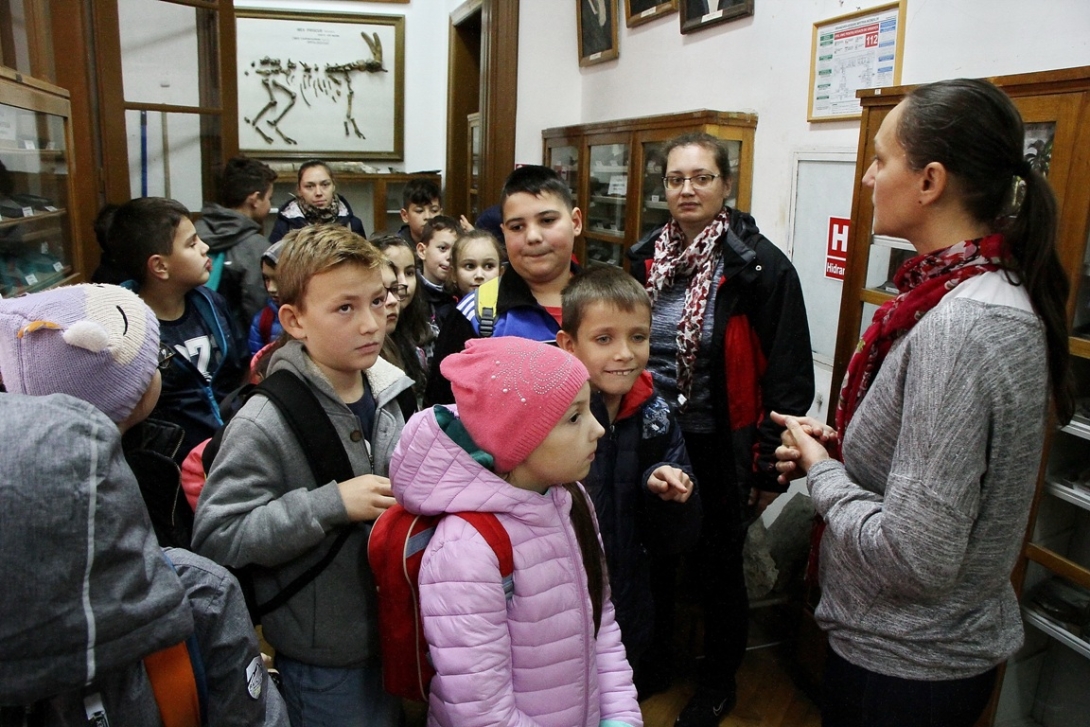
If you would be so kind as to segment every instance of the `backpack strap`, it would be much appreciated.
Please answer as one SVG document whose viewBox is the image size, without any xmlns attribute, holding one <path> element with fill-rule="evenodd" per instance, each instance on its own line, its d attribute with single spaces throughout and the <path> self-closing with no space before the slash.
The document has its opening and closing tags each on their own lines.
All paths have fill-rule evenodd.
<svg viewBox="0 0 1090 727">
<path fill-rule="evenodd" d="M 513 559 L 513 550 L 509 535 L 494 513 L 484 512 L 458 512 L 453 514 L 469 523 L 478 531 L 497 555 L 505 596 L 509 601 L 513 596 L 514 592 L 513 573 L 514 568 Z"/>
<path fill-rule="evenodd" d="M 200 659 L 193 659 L 187 643 L 191 639 L 195 640 L 195 635 L 191 635 L 187 640 L 148 655 L 143 661 L 160 713 L 164 727 L 200 727 L 203 723 L 201 716 L 204 711 L 195 668 Z"/>
<path fill-rule="evenodd" d="M 287 370 L 280 369 L 263 380 L 256 390 L 268 397 L 283 415 L 303 449 L 311 470 L 319 484 L 334 481 L 341 482 L 354 477 L 352 466 L 338 433 L 309 385 Z M 323 558 L 294 579 L 269 601 L 254 606 L 258 618 L 277 609 L 308 585 L 329 566 L 355 529 L 351 526 L 344 526 Z"/>
<path fill-rule="evenodd" d="M 186 640 L 148 655 L 143 660 L 147 675 L 158 706 L 164 727 L 199 727 L 205 723 L 208 697 L 206 673 L 195 633 L 191 633 Z M 162 557 L 176 573 L 177 568 L 165 550 Z"/>
<path fill-rule="evenodd" d="M 477 288 L 476 315 L 478 322 L 478 332 L 480 337 L 485 338 L 491 337 L 494 331 L 494 324 L 497 313 L 497 307 L 500 276 L 484 283 Z"/>
<path fill-rule="evenodd" d="M 224 269 L 226 252 L 220 251 L 211 254 L 212 268 L 208 279 L 204 285 L 212 290 L 218 291 Z"/>
</svg>

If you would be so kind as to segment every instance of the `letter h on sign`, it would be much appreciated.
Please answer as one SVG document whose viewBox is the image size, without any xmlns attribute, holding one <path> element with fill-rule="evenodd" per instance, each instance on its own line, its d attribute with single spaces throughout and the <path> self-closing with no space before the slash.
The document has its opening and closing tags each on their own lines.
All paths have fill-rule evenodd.
<svg viewBox="0 0 1090 727">
<path fill-rule="evenodd" d="M 826 278 L 843 281 L 847 258 L 847 248 L 849 232 L 850 219 L 839 217 L 829 217 L 825 273 Z"/>
</svg>

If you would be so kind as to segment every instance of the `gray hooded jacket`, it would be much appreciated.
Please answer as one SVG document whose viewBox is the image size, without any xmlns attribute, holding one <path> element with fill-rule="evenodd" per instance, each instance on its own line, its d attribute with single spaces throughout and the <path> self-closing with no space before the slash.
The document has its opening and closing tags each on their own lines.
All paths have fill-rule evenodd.
<svg viewBox="0 0 1090 727">
<path fill-rule="evenodd" d="M 351 524 L 336 482 L 316 483 L 301 447 L 279 410 L 264 396 L 254 395 L 230 421 L 198 504 L 193 539 L 194 549 L 229 568 L 255 564 L 269 568 L 253 579 L 258 602 L 265 602 L 323 557 L 343 526 L 356 529 L 326 570 L 283 606 L 262 618 L 263 635 L 277 651 L 306 664 L 327 667 L 359 666 L 377 658 L 375 590 L 365 551 L 371 523 Z M 338 433 L 356 475 L 370 474 L 369 445 L 374 459 L 374 474 L 384 476 L 405 420 L 395 398 L 413 383 L 400 369 L 379 358 L 365 374 L 377 403 L 374 431 L 363 435 L 359 420 L 339 397 L 297 340 L 275 352 L 268 372 L 287 369 L 310 384 Z"/>
<path fill-rule="evenodd" d="M 0 602 L 0 706 L 31 706 L 51 725 L 87 725 L 84 697 L 97 693 L 112 724 L 161 725 L 159 711 L 142 662 L 145 656 L 186 639 L 195 629 L 209 690 L 208 725 L 287 725 L 282 701 L 261 667 L 256 642 L 237 583 L 221 568 L 186 551 L 170 551 L 177 573 L 164 557 L 153 534 L 135 478 L 123 458 L 119 428 L 93 405 L 66 395 L 36 396 L 1 394 L 0 399 L 0 444 L 4 465 L 0 470 L 0 567 L 6 588 Z M 253 679 L 249 685 L 245 675 L 254 658 Z"/>
<path fill-rule="evenodd" d="M 252 219 L 233 210 L 217 204 L 206 204 L 201 211 L 201 218 L 195 224 L 198 235 L 209 247 L 209 255 L 225 252 L 223 275 L 218 291 L 227 298 L 239 322 L 240 330 L 248 331 L 254 315 L 266 304 L 268 297 L 262 277 L 261 258 L 269 246 L 269 241 L 262 233 L 261 225 Z"/>
</svg>

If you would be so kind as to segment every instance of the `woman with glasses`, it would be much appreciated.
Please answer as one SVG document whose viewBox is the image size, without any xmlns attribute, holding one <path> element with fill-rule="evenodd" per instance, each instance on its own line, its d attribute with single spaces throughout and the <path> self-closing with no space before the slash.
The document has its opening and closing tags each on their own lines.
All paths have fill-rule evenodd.
<svg viewBox="0 0 1090 727">
<path fill-rule="evenodd" d="M 713 726 L 734 707 L 736 696 L 735 674 L 744 656 L 747 636 L 748 604 L 742 568 L 742 550 L 746 527 L 784 488 L 777 480 L 775 452 L 782 429 L 769 419 L 770 410 L 805 414 L 814 396 L 813 370 L 806 314 L 798 276 L 788 258 L 760 232 L 752 216 L 726 206 L 732 184 L 728 153 L 716 138 L 700 132 L 680 136 L 665 144 L 664 187 L 671 220 L 636 245 L 629 253 L 633 274 L 644 284 L 653 301 L 649 368 L 659 391 L 676 408 L 705 508 L 701 541 L 688 564 L 699 590 L 704 616 L 704 659 L 697 675 L 698 689 L 676 722 L 685 727 Z M 648 683 L 639 686 L 641 696 L 669 685 L 674 562 L 656 563 L 656 644 L 645 657 Z"/>
<path fill-rule="evenodd" d="M 301 228 L 311 224 L 334 223 L 346 226 L 361 236 L 365 236 L 365 230 L 361 220 L 354 215 L 346 199 L 336 192 L 336 186 L 329 166 L 323 161 L 314 159 L 306 162 L 299 168 L 296 191 L 293 198 L 279 210 L 275 224 L 269 238 L 270 243 L 275 243 L 291 230 Z"/>
</svg>

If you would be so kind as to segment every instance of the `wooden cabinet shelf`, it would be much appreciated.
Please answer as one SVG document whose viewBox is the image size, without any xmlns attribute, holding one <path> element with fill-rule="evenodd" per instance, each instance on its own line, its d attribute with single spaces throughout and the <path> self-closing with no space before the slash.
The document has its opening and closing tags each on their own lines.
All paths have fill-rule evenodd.
<svg viewBox="0 0 1090 727">
<path fill-rule="evenodd" d="M 753 142 L 757 115 L 703 110 L 670 115 L 654 116 L 547 129 L 542 132 L 545 164 L 556 170 L 567 183 L 584 217 L 584 232 L 576 244 L 576 255 L 582 264 L 625 264 L 625 251 L 645 235 L 670 220 L 662 181 L 664 160 L 660 151 L 669 139 L 686 132 L 703 131 L 722 140 L 728 151 L 733 179 L 732 196 L 726 203 L 741 210 L 749 210 L 752 182 Z"/>
</svg>

